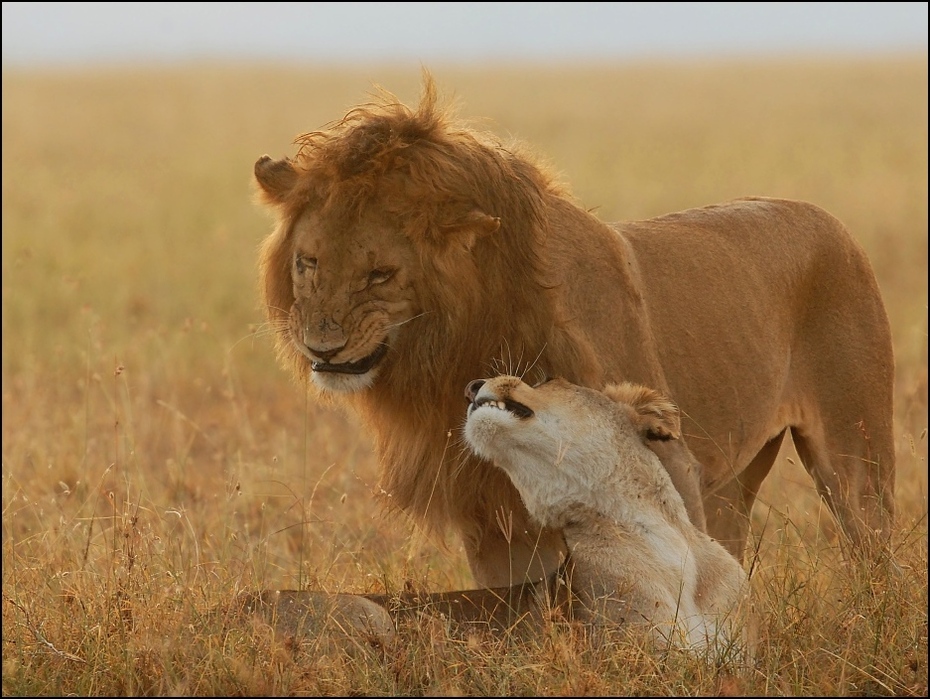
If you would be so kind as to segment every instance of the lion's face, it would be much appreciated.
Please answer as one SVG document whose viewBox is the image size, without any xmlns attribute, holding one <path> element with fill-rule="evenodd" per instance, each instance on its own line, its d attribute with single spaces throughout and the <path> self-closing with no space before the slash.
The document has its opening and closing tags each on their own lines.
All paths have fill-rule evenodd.
<svg viewBox="0 0 930 699">
<path fill-rule="evenodd" d="M 353 392 L 369 387 L 385 364 L 404 323 L 419 313 L 413 281 L 416 275 L 417 258 L 410 240 L 385 217 L 363 212 L 347 226 L 344 220 L 328 220 L 311 208 L 295 220 L 291 233 L 292 252 L 290 261 L 294 300 L 288 316 L 289 337 L 299 352 L 309 360 L 314 383 L 321 389 L 337 392 Z"/>
</svg>

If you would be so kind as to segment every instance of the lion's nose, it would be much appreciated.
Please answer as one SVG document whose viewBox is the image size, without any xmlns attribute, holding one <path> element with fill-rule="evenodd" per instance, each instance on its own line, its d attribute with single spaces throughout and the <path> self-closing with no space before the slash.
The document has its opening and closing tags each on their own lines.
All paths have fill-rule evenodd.
<svg viewBox="0 0 930 699">
<path fill-rule="evenodd" d="M 472 380 L 466 387 L 465 394 L 466 401 L 470 403 L 474 402 L 480 389 L 486 382 L 485 380 L 481 379 Z"/>
</svg>

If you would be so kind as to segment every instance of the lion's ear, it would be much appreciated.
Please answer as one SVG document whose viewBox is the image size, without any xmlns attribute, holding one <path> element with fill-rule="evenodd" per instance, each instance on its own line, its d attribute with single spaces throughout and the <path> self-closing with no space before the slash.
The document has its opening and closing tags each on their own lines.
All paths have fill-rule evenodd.
<svg viewBox="0 0 930 699">
<path fill-rule="evenodd" d="M 626 382 L 619 384 L 608 384 L 603 392 L 614 401 L 630 405 L 633 409 L 632 419 L 639 432 L 648 440 L 668 441 L 680 438 L 680 420 L 678 408 L 671 400 L 653 389 L 641 385 Z"/>
<path fill-rule="evenodd" d="M 476 208 L 469 211 L 463 216 L 459 216 L 452 222 L 441 225 L 440 230 L 444 241 L 454 242 L 469 251 L 477 241 L 498 231 L 501 224 L 500 218 L 489 215 Z"/>
<path fill-rule="evenodd" d="M 271 204 L 281 204 L 297 182 L 297 173 L 289 159 L 273 160 L 269 155 L 264 155 L 256 161 L 254 168 L 254 174 L 266 201 Z"/>
</svg>

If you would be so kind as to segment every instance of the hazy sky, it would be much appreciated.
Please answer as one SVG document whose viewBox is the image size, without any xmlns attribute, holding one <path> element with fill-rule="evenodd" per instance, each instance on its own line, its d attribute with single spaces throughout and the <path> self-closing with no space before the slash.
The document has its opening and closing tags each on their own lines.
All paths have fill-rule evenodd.
<svg viewBox="0 0 930 699">
<path fill-rule="evenodd" d="M 881 2 L 802 3 L 744 2 L 663 3 L 513 2 L 486 3 L 394 2 L 375 3 L 187 2 L 132 3 L 106 2 L 2 2 L 2 54 L 4 65 L 234 58 L 241 59 L 465 61 L 509 58 L 558 60 L 584 58 L 679 56 L 718 56 L 829 52 L 862 53 L 927 49 L 928 2 Z"/>
</svg>

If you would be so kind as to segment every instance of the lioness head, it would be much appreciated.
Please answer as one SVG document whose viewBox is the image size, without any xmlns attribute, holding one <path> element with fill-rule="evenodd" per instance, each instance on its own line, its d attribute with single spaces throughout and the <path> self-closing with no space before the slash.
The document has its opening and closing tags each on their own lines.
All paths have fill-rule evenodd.
<svg viewBox="0 0 930 699">
<path fill-rule="evenodd" d="M 552 379 L 533 387 L 514 376 L 499 376 L 488 380 L 475 380 L 466 387 L 467 415 L 464 433 L 470 449 L 504 470 L 520 492 L 531 515 L 544 526 L 565 527 L 565 515 L 581 506 L 605 513 L 614 506 L 611 491 L 626 479 L 650 480 L 661 477 L 660 488 L 674 490 L 655 453 L 648 446 L 651 442 L 677 439 L 680 434 L 679 412 L 672 402 L 651 389 L 628 383 L 609 385 L 602 391 L 582 387 L 560 379 Z"/>
</svg>

